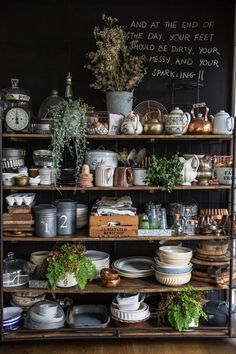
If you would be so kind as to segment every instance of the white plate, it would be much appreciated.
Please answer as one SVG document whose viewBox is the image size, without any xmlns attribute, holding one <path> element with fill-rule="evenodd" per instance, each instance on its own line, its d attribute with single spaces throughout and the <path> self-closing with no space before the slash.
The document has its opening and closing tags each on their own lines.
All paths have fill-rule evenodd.
<svg viewBox="0 0 236 354">
<path fill-rule="evenodd" d="M 92 261 L 95 262 L 101 261 L 105 261 L 109 259 L 110 257 L 111 256 L 107 253 L 95 250 L 87 250 L 84 255 Z"/>
<path fill-rule="evenodd" d="M 55 323 L 63 321 L 64 316 L 63 315 L 63 314 L 59 312 L 61 311 L 57 311 L 57 315 L 54 317 L 44 316 L 39 313 L 40 312 L 33 311 L 36 309 L 32 308 L 29 312 L 30 319 L 34 321 L 35 322 L 43 324 L 44 323 Z"/>
<path fill-rule="evenodd" d="M 133 274 L 143 274 L 153 272 L 152 268 L 155 264 L 153 258 L 149 257 L 145 257 L 139 256 L 141 257 L 132 256 L 134 257 L 127 257 L 119 259 L 113 262 L 114 267 L 118 269 L 120 271 L 124 273 Z"/>
</svg>

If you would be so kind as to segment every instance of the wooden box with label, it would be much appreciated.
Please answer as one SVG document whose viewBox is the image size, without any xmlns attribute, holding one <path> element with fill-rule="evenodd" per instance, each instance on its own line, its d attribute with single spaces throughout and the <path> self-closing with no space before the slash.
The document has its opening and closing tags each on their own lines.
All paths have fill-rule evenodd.
<svg viewBox="0 0 236 354">
<path fill-rule="evenodd" d="M 121 237 L 138 236 L 138 216 L 97 216 L 91 215 L 89 219 L 89 237 Z"/>
</svg>

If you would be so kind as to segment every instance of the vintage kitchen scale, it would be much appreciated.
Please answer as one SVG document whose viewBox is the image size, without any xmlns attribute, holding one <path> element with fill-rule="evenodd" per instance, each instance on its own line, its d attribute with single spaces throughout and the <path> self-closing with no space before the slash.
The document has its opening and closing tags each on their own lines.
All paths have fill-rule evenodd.
<svg viewBox="0 0 236 354">
<path fill-rule="evenodd" d="M 5 124 L 5 128 L 7 132 L 17 132 L 15 133 L 29 132 L 32 115 L 32 111 L 30 101 L 30 94 L 29 90 L 18 87 L 19 81 L 18 79 L 11 79 L 11 87 L 3 89 L 0 92 L 2 114 Z"/>
</svg>

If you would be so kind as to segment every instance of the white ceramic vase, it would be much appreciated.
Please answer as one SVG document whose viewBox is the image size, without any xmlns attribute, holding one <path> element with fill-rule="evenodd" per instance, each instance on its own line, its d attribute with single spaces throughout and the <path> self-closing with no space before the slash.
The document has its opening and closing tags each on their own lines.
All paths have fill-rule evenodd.
<svg viewBox="0 0 236 354">
<path fill-rule="evenodd" d="M 74 273 L 66 273 L 64 279 L 58 281 L 57 284 L 58 287 L 72 287 L 76 285 L 77 285 L 77 281 L 75 277 Z"/>
</svg>

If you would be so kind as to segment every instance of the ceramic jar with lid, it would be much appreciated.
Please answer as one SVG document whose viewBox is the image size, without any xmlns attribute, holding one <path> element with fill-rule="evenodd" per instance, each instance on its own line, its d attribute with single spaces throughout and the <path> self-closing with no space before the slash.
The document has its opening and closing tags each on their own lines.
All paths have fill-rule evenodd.
<svg viewBox="0 0 236 354">
<path fill-rule="evenodd" d="M 85 163 L 90 166 L 89 167 L 91 171 L 95 171 L 97 166 L 109 166 L 115 168 L 117 167 L 118 163 L 117 157 L 117 153 L 113 151 L 109 150 L 105 150 L 102 146 L 99 149 L 93 150 L 88 151 L 85 158 Z"/>
<path fill-rule="evenodd" d="M 187 112 L 183 112 L 179 107 L 175 107 L 170 113 L 169 115 L 164 115 L 165 121 L 165 125 L 166 133 L 169 134 L 174 135 L 172 134 L 180 135 L 185 134 L 187 131 L 191 118 L 190 114 Z"/>
</svg>

